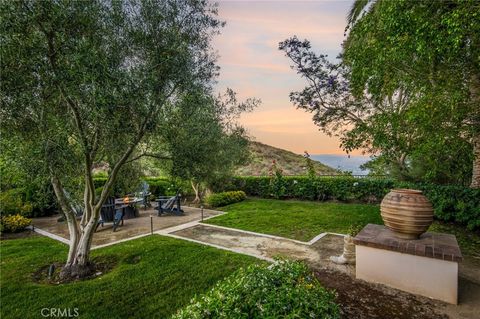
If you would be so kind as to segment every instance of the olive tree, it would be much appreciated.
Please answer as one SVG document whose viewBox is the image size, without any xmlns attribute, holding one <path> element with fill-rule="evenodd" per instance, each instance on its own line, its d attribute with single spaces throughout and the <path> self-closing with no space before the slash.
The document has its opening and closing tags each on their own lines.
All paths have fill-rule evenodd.
<svg viewBox="0 0 480 319">
<path fill-rule="evenodd" d="M 172 116 L 166 125 L 175 128 L 165 133 L 167 151 L 172 159 L 170 170 L 172 176 L 181 178 L 190 181 L 195 194 L 194 202 L 199 203 L 203 193 L 201 188 L 205 186 L 211 186 L 231 175 L 235 167 L 246 162 L 249 158 L 248 137 L 244 129 L 237 121 L 241 114 L 252 110 L 261 102 L 256 99 L 250 98 L 242 102 L 237 99 L 236 94 L 233 90 L 227 89 L 226 93 L 215 96 L 211 93 L 199 90 L 187 93 L 177 105 L 172 105 L 171 112 Z"/>
<path fill-rule="evenodd" d="M 205 0 L 93 1 L 2 1 L 0 6 L 1 20 L 1 77 L 2 129 L 3 139 L 16 136 L 33 145 L 38 169 L 49 176 L 59 204 L 66 217 L 70 235 L 70 246 L 66 263 L 62 271 L 63 276 L 80 277 L 87 275 L 92 269 L 89 259 L 91 245 L 102 205 L 106 199 L 119 172 L 126 163 L 140 156 L 139 144 L 157 132 L 158 123 L 167 115 L 164 108 L 177 102 L 179 94 L 188 90 L 194 85 L 208 87 L 217 70 L 209 41 L 223 24 L 216 17 L 216 7 Z M 80 220 L 76 219 L 64 187 L 80 171 L 82 178 L 84 212 Z M 111 169 L 101 195 L 95 196 L 92 174 L 93 164 L 107 161 Z"/>
</svg>

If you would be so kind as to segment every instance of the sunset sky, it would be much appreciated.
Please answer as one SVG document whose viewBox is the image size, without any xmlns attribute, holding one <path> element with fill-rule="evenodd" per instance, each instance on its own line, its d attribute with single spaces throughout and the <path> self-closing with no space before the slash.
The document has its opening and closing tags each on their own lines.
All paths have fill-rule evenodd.
<svg viewBox="0 0 480 319">
<path fill-rule="evenodd" d="M 353 1 L 239 1 L 219 0 L 219 17 L 228 23 L 213 43 L 220 56 L 219 61 L 221 72 L 218 85 L 220 91 L 228 87 L 238 92 L 240 98 L 255 97 L 262 99 L 262 105 L 252 113 L 244 115 L 241 121 L 255 140 L 299 153 L 306 150 L 312 154 L 345 154 L 340 148 L 338 140 L 321 133 L 313 123 L 310 114 L 295 108 L 289 100 L 289 93 L 303 88 L 306 84 L 295 71 L 290 68 L 290 62 L 278 48 L 278 43 L 294 35 L 302 39 L 310 40 L 315 51 L 326 54 L 333 58 L 340 52 L 346 22 L 346 15 Z"/>
</svg>

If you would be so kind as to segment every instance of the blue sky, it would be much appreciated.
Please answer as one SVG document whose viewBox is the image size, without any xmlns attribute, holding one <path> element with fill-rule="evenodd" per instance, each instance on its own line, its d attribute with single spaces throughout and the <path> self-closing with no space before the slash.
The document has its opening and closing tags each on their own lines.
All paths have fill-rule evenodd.
<svg viewBox="0 0 480 319">
<path fill-rule="evenodd" d="M 315 51 L 326 54 L 333 58 L 340 52 L 346 23 L 346 15 L 353 1 L 234 1 L 224 0 L 219 2 L 219 16 L 227 23 L 221 34 L 213 42 L 220 56 L 219 63 L 221 70 L 218 86 L 219 92 L 229 86 L 235 90 L 241 98 L 256 97 L 262 99 L 262 105 L 252 113 L 244 115 L 241 121 L 253 137 L 258 141 L 300 153 L 306 150 L 313 154 L 327 153 L 332 154 L 343 153 L 336 138 L 325 136 L 312 122 L 311 115 L 295 108 L 289 100 L 289 92 L 304 88 L 305 82 L 290 67 L 289 61 L 278 48 L 278 43 L 294 35 L 302 39 L 310 40 Z"/>
</svg>

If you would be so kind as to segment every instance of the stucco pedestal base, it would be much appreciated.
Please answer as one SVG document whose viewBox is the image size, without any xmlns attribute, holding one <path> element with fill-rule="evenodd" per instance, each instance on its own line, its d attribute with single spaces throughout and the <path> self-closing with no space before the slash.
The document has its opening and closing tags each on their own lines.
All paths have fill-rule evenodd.
<svg viewBox="0 0 480 319">
<path fill-rule="evenodd" d="M 449 261 L 407 254 L 381 249 L 356 245 L 356 278 L 365 280 L 371 282 L 380 283 L 405 291 L 444 301 L 453 304 L 457 304 L 458 277 L 458 263 L 453 261 Z"/>
<path fill-rule="evenodd" d="M 353 240 L 356 246 L 356 277 L 364 280 L 383 284 L 409 292 L 441 300 L 453 304 L 457 304 L 458 273 L 458 263 L 463 260 L 455 235 L 440 233 L 426 232 L 417 239 L 406 239 L 398 238 L 394 233 L 384 226 L 380 225 L 368 224 Z"/>
</svg>

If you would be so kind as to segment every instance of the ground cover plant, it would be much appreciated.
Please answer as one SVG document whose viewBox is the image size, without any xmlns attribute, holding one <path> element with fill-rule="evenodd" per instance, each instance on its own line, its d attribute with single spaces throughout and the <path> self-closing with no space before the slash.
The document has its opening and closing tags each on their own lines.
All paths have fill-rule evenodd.
<svg viewBox="0 0 480 319">
<path fill-rule="evenodd" d="M 31 222 L 31 220 L 19 214 L 14 215 L 2 216 L 0 218 L 0 231 L 3 232 L 18 232 L 26 228 Z"/>
<path fill-rule="evenodd" d="M 99 258 L 112 261 L 115 265 L 112 270 L 94 279 L 59 285 L 37 284 L 31 275 L 42 267 L 58 261 L 66 256 L 67 246 L 47 238 L 36 236 L 30 238 L 0 241 L 2 256 L 1 270 L 2 304 L 0 314 L 1 318 L 34 318 L 41 317 L 41 308 L 70 308 L 72 313 L 76 307 L 80 318 L 166 318 L 188 303 L 195 294 L 201 294 L 209 290 L 217 282 L 241 267 L 245 267 L 259 261 L 254 258 L 180 240 L 154 235 L 92 251 L 92 258 Z"/>
<path fill-rule="evenodd" d="M 339 306 L 334 302 L 335 294 L 323 288 L 313 274 L 304 263 L 284 260 L 278 260 L 273 264 L 268 266 L 264 265 L 254 265 L 238 271 L 233 275 L 220 282 L 205 295 L 198 296 L 191 301 L 190 305 L 176 314 L 173 318 L 177 319 L 206 318 L 317 318 L 328 319 L 339 318 Z"/>
<path fill-rule="evenodd" d="M 262 199 L 248 199 L 242 202 L 223 207 L 220 209 L 229 213 L 208 220 L 206 223 L 280 236 L 305 241 L 310 240 L 317 235 L 323 232 L 346 233 L 352 224 L 360 224 L 365 225 L 369 223 L 382 224 L 380 213 L 378 205 L 334 203 L 324 203 L 307 201 Z"/>
</svg>

